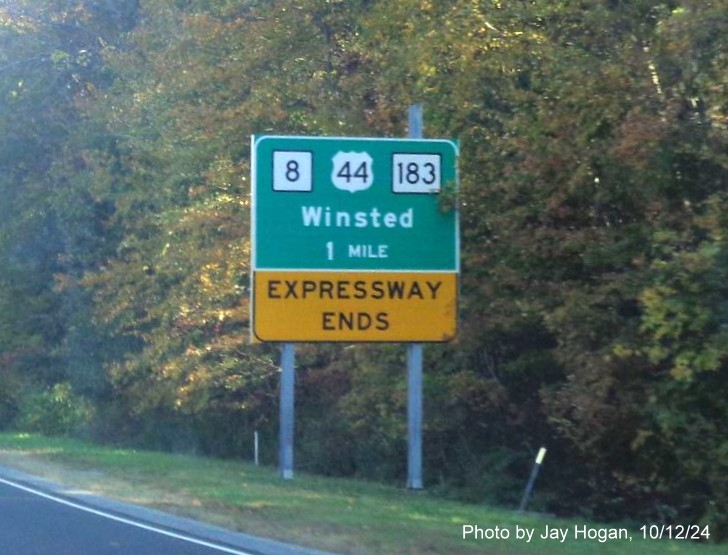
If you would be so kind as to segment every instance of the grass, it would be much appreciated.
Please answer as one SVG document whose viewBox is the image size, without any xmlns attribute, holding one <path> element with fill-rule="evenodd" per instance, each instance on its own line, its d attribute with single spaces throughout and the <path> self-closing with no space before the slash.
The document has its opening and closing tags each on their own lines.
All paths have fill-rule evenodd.
<svg viewBox="0 0 728 555">
<path fill-rule="evenodd" d="M 600 541 L 573 538 L 574 525 L 602 528 L 616 526 L 569 520 L 520 515 L 506 509 L 462 504 L 435 498 L 426 492 L 410 492 L 403 489 L 355 480 L 333 479 L 299 474 L 293 482 L 280 479 L 274 469 L 256 467 L 249 463 L 135 450 L 108 448 L 76 440 L 0 433 L 0 463 L 59 481 L 69 486 L 203 520 L 248 533 L 346 554 L 481 554 L 508 555 L 525 554 L 704 555 L 726 553 L 726 547 L 685 541 L 644 540 L 637 529 L 630 529 L 631 540 Z M 476 525 L 483 529 L 509 530 L 509 539 L 462 539 L 463 525 Z M 538 538 L 546 527 L 570 531 L 565 542 Z M 536 530 L 530 543 L 515 538 L 516 528 Z"/>
</svg>

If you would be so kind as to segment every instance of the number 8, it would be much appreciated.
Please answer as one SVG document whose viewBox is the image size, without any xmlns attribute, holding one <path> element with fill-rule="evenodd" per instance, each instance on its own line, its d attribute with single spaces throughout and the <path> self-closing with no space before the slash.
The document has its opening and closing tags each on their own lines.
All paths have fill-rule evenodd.
<svg viewBox="0 0 728 555">
<path fill-rule="evenodd" d="M 289 182 L 293 182 L 297 181 L 300 177 L 299 165 L 296 160 L 289 160 L 286 165 L 286 172 L 285 174 L 286 178 Z"/>
</svg>

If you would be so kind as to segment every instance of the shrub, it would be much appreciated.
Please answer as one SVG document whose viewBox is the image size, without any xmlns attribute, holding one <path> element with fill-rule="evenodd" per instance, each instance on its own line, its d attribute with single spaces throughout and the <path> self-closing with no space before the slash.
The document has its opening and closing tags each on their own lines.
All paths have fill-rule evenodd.
<svg viewBox="0 0 728 555">
<path fill-rule="evenodd" d="M 15 421 L 16 427 L 24 431 L 41 433 L 45 435 L 56 436 L 67 435 L 82 428 L 90 423 L 94 415 L 94 408 L 90 401 L 83 397 L 74 393 L 70 384 L 60 382 L 47 391 L 33 392 L 27 395 L 22 399 L 19 413 Z"/>
</svg>

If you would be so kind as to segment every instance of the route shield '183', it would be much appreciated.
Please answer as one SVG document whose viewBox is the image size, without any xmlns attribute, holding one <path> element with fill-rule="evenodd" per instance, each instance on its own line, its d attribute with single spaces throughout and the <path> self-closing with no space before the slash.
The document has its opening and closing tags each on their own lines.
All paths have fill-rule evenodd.
<svg viewBox="0 0 728 555">
<path fill-rule="evenodd" d="M 253 275 L 252 313 L 254 338 L 263 341 L 397 341 L 446 341 L 455 337 L 457 317 L 457 277 L 459 269 L 458 223 L 454 200 L 457 188 L 457 144 L 441 140 L 291 137 L 253 137 L 252 267 Z"/>
</svg>

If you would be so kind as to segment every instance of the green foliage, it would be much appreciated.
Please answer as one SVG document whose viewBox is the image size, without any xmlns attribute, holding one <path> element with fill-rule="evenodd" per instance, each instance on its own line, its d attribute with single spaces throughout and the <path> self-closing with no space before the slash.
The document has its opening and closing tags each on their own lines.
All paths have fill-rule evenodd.
<svg viewBox="0 0 728 555">
<path fill-rule="evenodd" d="M 92 404 L 86 399 L 76 394 L 68 383 L 60 383 L 45 391 L 28 393 L 21 401 L 18 414 L 14 422 L 16 428 L 23 431 L 38 433 L 50 436 L 65 436 L 79 432 L 89 425 L 94 416 L 94 409 Z"/>
<path fill-rule="evenodd" d="M 8 407 L 19 405 L 18 393 L 27 387 L 41 389 L 69 379 L 81 390 L 100 394 L 106 382 L 98 367 L 102 358 L 98 332 L 87 324 L 91 318 L 88 294 L 78 287 L 78 280 L 89 267 L 96 265 L 108 239 L 97 226 L 106 201 L 88 194 L 88 158 L 84 149 L 100 141 L 101 128 L 92 126 L 84 112 L 110 78 L 101 56 L 119 37 L 119 32 L 131 22 L 134 1 L 116 2 L 116 9 L 108 11 L 93 2 L 20 1 L 0 7 L 2 53 L 0 57 L 0 127 L 3 137 L 0 143 L 0 253 L 0 349 L 4 382 L 12 384 Z"/>
</svg>

